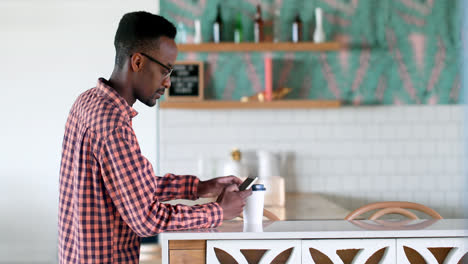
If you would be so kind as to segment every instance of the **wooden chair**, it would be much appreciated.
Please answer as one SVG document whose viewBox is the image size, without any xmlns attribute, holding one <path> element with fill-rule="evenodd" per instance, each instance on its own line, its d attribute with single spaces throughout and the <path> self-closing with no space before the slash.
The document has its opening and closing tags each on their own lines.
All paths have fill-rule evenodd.
<svg viewBox="0 0 468 264">
<path fill-rule="evenodd" d="M 434 210 L 428 207 L 421 204 L 409 202 L 395 201 L 390 201 L 386 202 L 381 202 L 371 203 L 363 206 L 355 210 L 346 216 L 344 220 L 354 220 L 363 214 L 375 210 L 379 210 L 374 213 L 367 219 L 374 220 L 378 219 L 383 216 L 389 214 L 399 214 L 407 217 L 411 219 L 420 219 L 417 215 L 406 209 L 411 209 L 417 211 L 423 212 L 434 219 L 443 219 L 441 215 Z"/>
<path fill-rule="evenodd" d="M 280 218 L 270 211 L 266 209 L 264 209 L 263 212 L 263 216 L 272 221 L 280 221 Z"/>
</svg>

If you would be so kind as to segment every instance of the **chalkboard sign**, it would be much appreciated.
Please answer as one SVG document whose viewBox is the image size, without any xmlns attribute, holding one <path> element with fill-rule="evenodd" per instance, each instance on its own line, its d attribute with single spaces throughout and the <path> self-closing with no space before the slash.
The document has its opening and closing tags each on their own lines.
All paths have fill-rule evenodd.
<svg viewBox="0 0 468 264">
<path fill-rule="evenodd" d="M 174 64 L 174 69 L 171 75 L 171 86 L 166 92 L 165 96 L 167 101 L 194 101 L 203 100 L 203 92 L 204 88 L 203 77 L 203 62 L 199 61 L 179 61 Z"/>
</svg>

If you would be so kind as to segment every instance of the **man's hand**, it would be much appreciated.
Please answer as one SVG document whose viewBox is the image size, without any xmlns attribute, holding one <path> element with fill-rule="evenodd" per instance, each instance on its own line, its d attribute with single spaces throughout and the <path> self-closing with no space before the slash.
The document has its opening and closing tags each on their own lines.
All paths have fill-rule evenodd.
<svg viewBox="0 0 468 264">
<path fill-rule="evenodd" d="M 226 187 L 233 184 L 235 185 L 239 185 L 243 182 L 238 178 L 237 177 L 230 175 L 232 176 L 227 176 L 215 178 L 207 181 L 200 181 L 198 185 L 198 196 L 203 198 L 216 197 L 220 195 L 225 187 Z"/>
<path fill-rule="evenodd" d="M 223 220 L 229 220 L 236 217 L 240 215 L 246 203 L 245 199 L 252 194 L 252 190 L 249 189 L 244 191 L 239 191 L 238 187 L 235 183 L 225 188 L 219 196 L 216 202 L 223 208 Z"/>
</svg>

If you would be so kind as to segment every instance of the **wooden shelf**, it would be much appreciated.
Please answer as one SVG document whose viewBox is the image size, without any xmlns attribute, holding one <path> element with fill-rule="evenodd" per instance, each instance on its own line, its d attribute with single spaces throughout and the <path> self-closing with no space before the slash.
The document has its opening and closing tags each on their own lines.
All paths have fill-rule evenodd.
<svg viewBox="0 0 468 264">
<path fill-rule="evenodd" d="M 162 101 L 159 108 L 166 109 L 297 109 L 320 108 L 335 108 L 341 106 L 340 101 L 332 100 L 282 100 L 267 102 L 249 102 L 231 101 L 209 100 L 204 101 L 188 102 L 184 102 Z"/>
<path fill-rule="evenodd" d="M 275 43 L 271 42 L 253 43 L 242 43 L 225 42 L 221 43 L 212 43 L 190 44 L 179 44 L 178 47 L 179 52 L 233 52 L 256 51 L 262 52 L 263 51 L 332 51 L 341 49 L 341 44 L 338 42 L 314 43 L 315 42 L 301 42 L 297 43 L 287 42 Z"/>
</svg>

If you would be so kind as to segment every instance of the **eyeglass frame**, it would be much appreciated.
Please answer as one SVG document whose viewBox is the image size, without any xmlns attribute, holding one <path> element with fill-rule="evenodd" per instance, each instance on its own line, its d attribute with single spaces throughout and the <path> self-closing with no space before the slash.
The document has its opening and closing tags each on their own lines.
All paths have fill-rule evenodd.
<svg viewBox="0 0 468 264">
<path fill-rule="evenodd" d="M 169 67 L 161 62 L 145 53 L 141 52 L 139 53 L 143 55 L 143 56 L 147 58 L 151 61 L 155 63 L 156 63 L 161 66 L 167 70 L 168 70 L 168 73 L 163 76 L 163 79 L 166 79 L 170 77 L 172 73 L 174 68 Z"/>
</svg>

